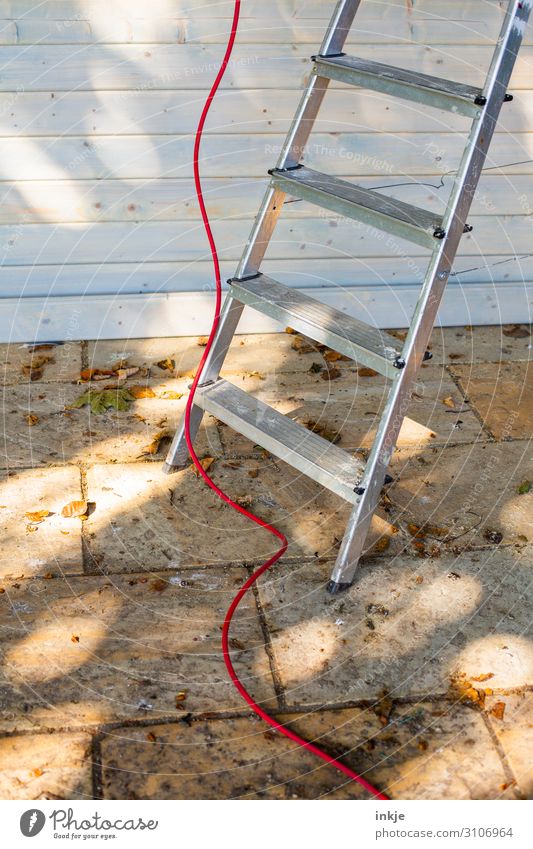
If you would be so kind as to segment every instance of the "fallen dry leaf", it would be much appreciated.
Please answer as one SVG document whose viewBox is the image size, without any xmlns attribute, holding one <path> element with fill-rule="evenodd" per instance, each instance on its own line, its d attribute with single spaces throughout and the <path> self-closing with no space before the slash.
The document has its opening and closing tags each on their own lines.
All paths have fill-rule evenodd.
<svg viewBox="0 0 533 849">
<path fill-rule="evenodd" d="M 483 682 L 488 680 L 494 677 L 494 673 L 490 672 L 488 673 L 481 674 L 478 676 L 474 676 L 473 675 L 472 680 L 478 682 Z"/>
<path fill-rule="evenodd" d="M 66 518 L 78 518 L 86 515 L 88 507 L 88 502 L 83 500 L 74 500 L 64 506 L 61 511 L 61 515 Z"/>
<path fill-rule="evenodd" d="M 187 697 L 187 690 L 183 690 L 179 692 L 178 692 L 175 697 L 175 701 L 179 703 L 185 701 Z"/>
<path fill-rule="evenodd" d="M 35 768 L 30 771 L 30 775 L 34 777 L 39 777 L 43 775 L 43 770 L 40 768 Z"/>
<path fill-rule="evenodd" d="M 207 346 L 209 337 L 205 336 L 200 336 L 202 337 L 199 337 L 197 342 L 198 346 L 202 347 L 206 347 Z"/>
<path fill-rule="evenodd" d="M 88 369 L 85 369 L 80 372 L 80 382 L 89 382 L 92 380 L 102 380 L 114 375 L 116 373 L 112 370 L 103 370 L 96 368 L 92 368 Z"/>
<path fill-rule="evenodd" d="M 128 389 L 108 386 L 101 390 L 89 389 L 76 399 L 67 409 L 77 409 L 89 405 L 93 414 L 100 414 L 104 413 L 109 409 L 113 409 L 123 412 L 128 410 L 128 404 L 135 399 Z"/>
<path fill-rule="evenodd" d="M 48 510 L 43 508 L 43 510 L 31 512 L 26 512 L 25 517 L 31 522 L 35 524 L 40 523 L 47 517 L 52 513 Z"/>
<path fill-rule="evenodd" d="M 175 361 L 168 357 L 156 363 L 157 367 L 163 370 L 170 371 L 174 371 L 176 366 Z"/>
<path fill-rule="evenodd" d="M 531 334 L 529 328 L 521 324 L 514 324 L 502 327 L 502 332 L 505 336 L 513 338 L 528 338 Z"/>
<path fill-rule="evenodd" d="M 80 637 L 77 635 L 72 635 L 71 638 L 71 642 L 75 643 L 79 643 L 80 641 Z"/>
<path fill-rule="evenodd" d="M 301 354 L 311 353 L 320 350 L 321 346 L 306 337 L 296 334 L 291 343 L 291 348 Z"/>
<path fill-rule="evenodd" d="M 153 438 L 152 442 L 141 450 L 141 455 L 154 455 L 158 453 L 160 447 L 163 440 L 171 437 L 171 434 L 168 429 L 164 429 L 156 434 Z"/>
<path fill-rule="evenodd" d="M 499 720 L 503 720 L 505 711 L 506 703 L 502 701 L 497 701 L 491 708 L 489 712 L 494 717 Z"/>
<path fill-rule="evenodd" d="M 127 367 L 123 368 L 119 368 L 116 372 L 116 375 L 119 380 L 125 380 L 132 376 L 136 374 L 140 371 L 139 367 Z"/>
<path fill-rule="evenodd" d="M 285 333 L 288 334 L 293 335 L 297 334 L 297 331 L 290 327 L 286 327 L 285 329 Z"/>
<path fill-rule="evenodd" d="M 203 470 L 207 472 L 215 460 L 217 458 L 211 457 L 205 457 L 200 460 L 200 464 Z M 200 477 L 200 474 L 194 466 L 194 471 L 197 477 Z"/>
<path fill-rule="evenodd" d="M 29 366 L 33 369 L 41 369 L 46 365 L 50 363 L 54 363 L 55 361 L 53 357 L 46 355 L 39 355 L 35 356 L 32 356 L 30 362 Z"/>
<path fill-rule="evenodd" d="M 322 379 L 326 381 L 338 379 L 342 374 L 341 370 L 335 367 L 330 367 L 322 371 L 320 375 Z"/>
<path fill-rule="evenodd" d="M 390 545 L 390 537 L 383 535 L 376 541 L 372 547 L 372 553 L 380 553 L 388 549 Z"/>
<path fill-rule="evenodd" d="M 326 440 L 334 444 L 338 443 L 342 437 L 340 432 L 329 427 L 327 424 L 308 419 L 308 420 L 304 422 L 304 426 L 309 430 L 319 435 Z"/>
<path fill-rule="evenodd" d="M 333 350 L 329 350 L 324 353 L 324 359 L 328 362 L 335 362 L 341 360 L 346 360 L 348 359 L 338 352 Z"/>
<path fill-rule="evenodd" d="M 22 373 L 32 381 L 39 380 L 43 375 L 43 370 L 38 368 L 34 368 L 30 365 L 22 365 Z"/>
<path fill-rule="evenodd" d="M 238 639 L 236 638 L 230 638 L 229 643 L 230 647 L 237 650 L 244 650 L 246 647 L 244 643 Z"/>
<path fill-rule="evenodd" d="M 448 397 L 442 399 L 442 403 L 446 406 L 451 409 L 455 409 L 455 402 L 452 396 L 446 396 Z"/>
<path fill-rule="evenodd" d="M 153 732 L 148 732 L 146 735 L 147 740 L 151 742 L 156 742 L 157 739 Z"/>
<path fill-rule="evenodd" d="M 374 370 L 368 367 L 359 367 L 357 370 L 357 374 L 362 377 L 372 377 L 377 375 L 379 373 Z"/>
<path fill-rule="evenodd" d="M 400 340 L 401 341 L 405 341 L 405 340 L 407 336 L 407 330 L 390 329 L 386 331 L 389 335 L 390 335 Z"/>
<path fill-rule="evenodd" d="M 177 392 L 172 390 L 164 390 L 159 397 L 166 400 L 180 400 L 184 395 L 184 393 Z M 153 396 L 148 396 L 151 397 Z"/>
<path fill-rule="evenodd" d="M 150 590 L 154 592 L 161 592 L 168 588 L 168 582 L 161 578 L 153 580 L 150 586 Z"/>
<path fill-rule="evenodd" d="M 25 418 L 28 425 L 29 427 L 34 426 L 39 422 L 39 418 L 37 415 L 33 414 L 29 414 L 25 416 Z"/>
<path fill-rule="evenodd" d="M 254 479 L 258 477 L 259 473 L 259 470 L 257 469 L 249 469 L 247 473 L 249 477 Z"/>
<path fill-rule="evenodd" d="M 480 708 L 484 708 L 485 702 L 486 694 L 484 689 L 478 689 L 472 686 L 471 680 L 466 680 L 465 673 L 462 673 L 452 678 L 451 683 L 451 694 L 454 698 L 457 697 L 462 701 L 468 702 Z"/>
<path fill-rule="evenodd" d="M 155 392 L 148 386 L 134 385 L 129 387 L 128 388 L 128 392 L 132 395 L 134 399 L 151 398 L 157 397 Z"/>
<path fill-rule="evenodd" d="M 256 377 L 260 380 L 266 380 L 266 376 L 262 373 L 256 370 L 247 374 L 247 377 L 251 378 L 252 377 Z"/>
</svg>

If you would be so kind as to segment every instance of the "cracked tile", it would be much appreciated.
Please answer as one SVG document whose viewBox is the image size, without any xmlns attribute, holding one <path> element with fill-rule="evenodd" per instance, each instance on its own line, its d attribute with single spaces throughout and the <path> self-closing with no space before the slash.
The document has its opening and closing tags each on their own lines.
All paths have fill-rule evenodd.
<svg viewBox="0 0 533 849">
<path fill-rule="evenodd" d="M 453 370 L 470 402 L 477 410 L 484 422 L 496 439 L 500 440 L 515 439 L 525 439 L 533 437 L 533 364 L 529 363 L 502 363 L 498 365 L 484 363 L 471 367 L 454 365 Z"/>
</svg>

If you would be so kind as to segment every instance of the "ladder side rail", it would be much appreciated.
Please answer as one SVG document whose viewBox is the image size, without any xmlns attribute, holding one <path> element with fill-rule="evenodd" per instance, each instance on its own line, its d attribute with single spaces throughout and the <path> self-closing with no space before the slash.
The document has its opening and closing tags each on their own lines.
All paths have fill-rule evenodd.
<svg viewBox="0 0 533 849">
<path fill-rule="evenodd" d="M 276 167 L 281 170 L 297 166 L 301 159 L 330 81 L 313 72 L 302 95 L 296 112 L 280 152 Z M 237 280 L 257 274 L 281 211 L 286 193 L 269 186 L 266 192 L 235 274 Z M 335 55 L 340 53 L 362 0 L 339 0 L 335 9 L 320 47 L 320 55 Z"/>
<path fill-rule="evenodd" d="M 236 277 L 241 278 L 257 274 L 284 202 L 285 193 L 268 186 L 236 272 Z M 287 167 L 297 150 L 303 151 L 330 80 L 312 74 L 281 150 L 278 167 Z M 239 322 L 245 305 L 233 299 L 228 292 L 222 307 L 216 334 L 202 374 L 202 385 L 215 381 L 218 377 Z M 320 48 L 321 54 L 330 55 L 341 51 L 361 0 L 339 0 L 332 16 Z M 163 468 L 168 475 L 186 464 L 188 458 L 183 419 L 176 431 Z M 191 411 L 190 432 L 194 440 L 201 423 L 204 412 L 194 406 Z"/>
<path fill-rule="evenodd" d="M 410 402 L 411 391 L 424 356 L 440 303 L 462 235 L 465 221 L 478 183 L 516 58 L 530 14 L 533 0 L 511 0 L 507 9 L 497 46 L 488 73 L 484 89 L 487 99 L 486 104 L 474 121 L 449 200 L 443 223 L 447 235 L 433 252 L 402 353 L 405 365 L 391 390 L 366 466 L 363 478 L 359 485 L 360 500 L 353 509 L 332 576 L 329 589 L 335 592 L 350 584 L 361 554 L 372 516 L 377 505 L 385 474 Z"/>
</svg>

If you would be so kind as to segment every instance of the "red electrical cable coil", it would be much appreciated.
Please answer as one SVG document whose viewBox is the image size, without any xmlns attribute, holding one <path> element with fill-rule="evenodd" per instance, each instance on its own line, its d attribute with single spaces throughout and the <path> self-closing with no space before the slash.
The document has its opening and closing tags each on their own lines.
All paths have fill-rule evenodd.
<svg viewBox="0 0 533 849">
<path fill-rule="evenodd" d="M 229 61 L 235 41 L 240 12 L 240 0 L 235 0 L 231 31 L 222 63 L 202 110 L 195 137 L 193 160 L 194 164 L 194 180 L 199 205 L 212 256 L 216 282 L 216 302 L 214 318 L 208 341 L 192 384 L 185 411 L 185 438 L 192 461 L 201 476 L 210 488 L 227 504 L 278 538 L 282 544 L 278 551 L 251 575 L 241 588 L 232 602 L 225 616 L 222 633 L 222 646 L 224 659 L 228 672 L 235 687 L 257 715 L 282 734 L 330 764 L 364 787 L 375 797 L 386 801 L 388 797 L 351 769 L 313 744 L 300 737 L 267 713 L 256 703 L 240 681 L 232 663 L 229 650 L 229 632 L 232 618 L 240 602 L 248 590 L 267 569 L 280 559 L 288 545 L 286 537 L 276 528 L 236 503 L 214 483 L 203 468 L 194 450 L 190 432 L 190 416 L 196 390 L 219 323 L 222 294 L 221 278 L 218 256 L 203 197 L 199 168 L 199 155 L 202 133 L 207 115 Z"/>
</svg>

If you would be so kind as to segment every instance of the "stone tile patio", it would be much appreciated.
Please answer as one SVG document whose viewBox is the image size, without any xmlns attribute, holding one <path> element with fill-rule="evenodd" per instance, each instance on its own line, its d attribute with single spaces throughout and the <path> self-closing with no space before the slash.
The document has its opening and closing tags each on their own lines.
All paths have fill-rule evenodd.
<svg viewBox="0 0 533 849">
<path fill-rule="evenodd" d="M 4 469 L 0 482 L 0 623 L 1 627 L 0 730 L 0 798 L 363 798 L 364 792 L 253 717 L 228 680 L 219 647 L 223 614 L 239 585 L 273 550 L 272 538 L 218 501 L 189 468 L 169 477 L 160 474 L 169 439 L 184 408 L 188 383 L 201 353 L 202 340 L 183 338 L 72 343 L 30 351 L 22 346 L 0 346 L 3 377 Z M 344 503 L 211 418 L 207 419 L 197 442 L 200 457 L 213 458 L 209 472 L 224 489 L 283 530 L 291 541 L 287 553 L 243 603 L 232 634 L 233 660 L 246 686 L 269 711 L 352 766 L 395 798 L 523 798 L 532 796 L 533 646 L 527 596 L 533 564 L 533 405 L 530 327 L 435 329 L 432 342 L 433 360 L 422 369 L 391 468 L 394 477 L 376 513 L 356 583 L 346 594 L 333 598 L 324 591 L 349 511 Z M 328 379 L 325 352 L 290 334 L 238 337 L 225 364 L 226 377 L 304 424 L 317 427 L 349 451 L 367 452 L 384 399 L 385 380 L 341 359 L 334 379 Z M 72 406 L 84 392 L 111 385 L 130 390 L 123 410 L 93 411 Z M 81 517 L 61 515 L 72 501 L 88 503 Z M 86 370 L 115 371 L 118 367 L 138 369 L 118 384 L 116 376 Z"/>
</svg>

